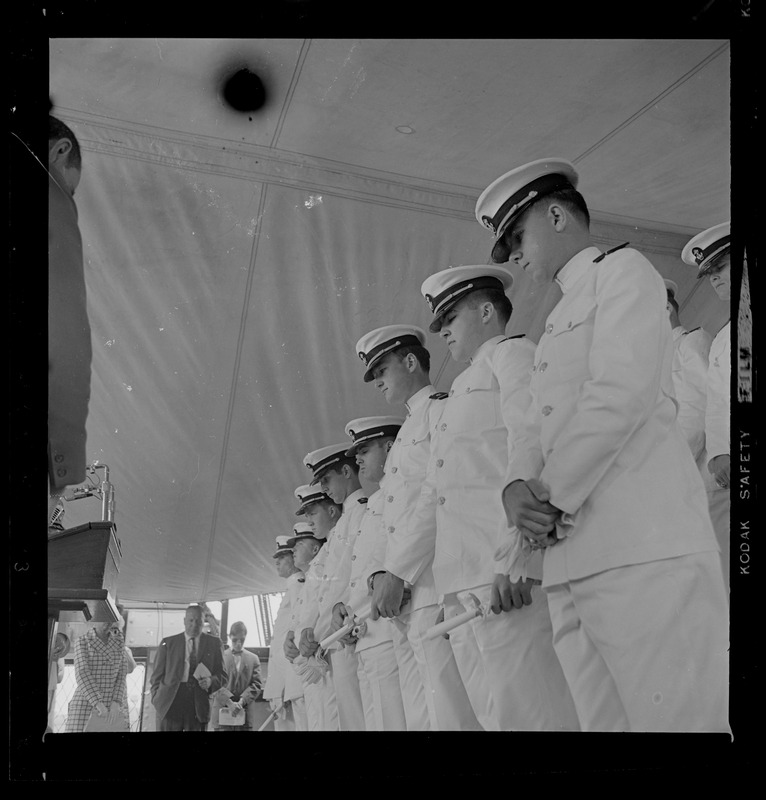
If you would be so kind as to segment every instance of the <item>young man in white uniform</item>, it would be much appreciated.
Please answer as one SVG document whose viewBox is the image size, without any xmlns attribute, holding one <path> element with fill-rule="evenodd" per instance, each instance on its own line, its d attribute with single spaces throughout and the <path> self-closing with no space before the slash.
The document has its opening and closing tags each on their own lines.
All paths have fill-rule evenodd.
<svg viewBox="0 0 766 800">
<path fill-rule="evenodd" d="M 295 526 L 294 535 L 287 543 L 293 548 L 295 563 L 304 574 L 304 582 L 298 584 L 294 605 L 291 610 L 284 642 L 284 652 L 303 688 L 308 732 L 333 732 L 339 730 L 337 703 L 330 670 L 308 670 L 306 659 L 300 655 L 296 639 L 303 627 L 302 620 L 305 615 L 313 615 L 319 588 L 323 584 L 324 566 L 328 550 L 325 543 L 332 526 L 328 525 L 325 530 L 309 522 Z M 306 513 L 308 507 L 319 506 L 326 497 L 310 486 L 296 488 L 295 495 L 301 503 L 298 513 Z"/>
<path fill-rule="evenodd" d="M 393 626 L 388 620 L 367 618 L 341 641 L 355 652 L 359 661 L 358 675 L 367 731 L 403 731 L 407 729 L 398 667 L 393 641 Z M 370 603 L 367 578 L 370 573 L 379 569 L 385 555 L 386 538 L 382 519 L 383 495 L 379 488 L 369 495 L 361 525 L 361 532 L 353 547 L 349 585 L 341 600 L 334 607 L 332 629 L 337 630 L 358 617 Z M 379 416 L 355 419 L 348 423 L 345 430 L 354 442 L 345 455 L 356 458 L 360 474 L 368 484 L 378 484 L 383 475 L 383 468 L 389 451 L 404 419 L 397 417 Z"/>
<path fill-rule="evenodd" d="M 437 592 L 443 600 L 445 621 L 480 606 L 487 613 L 451 631 L 449 640 L 471 705 L 480 724 L 487 730 L 577 730 L 577 720 L 561 669 L 552 647 L 550 622 L 545 595 L 534 584 L 534 576 L 509 588 L 519 605 L 508 605 L 504 614 L 497 603 L 490 614 L 495 552 L 499 527 L 505 523 L 500 496 L 517 425 L 529 403 L 529 375 L 535 346 L 523 337 L 508 339 L 503 335 L 513 307 L 505 293 L 513 280 L 505 269 L 472 265 L 445 269 L 427 278 L 420 289 L 435 316 L 430 328 L 446 341 L 454 361 L 470 363 L 454 381 L 440 417 L 431 433 L 431 451 L 425 482 L 410 525 L 413 547 L 425 540 L 420 531 L 432 529 L 435 515 L 436 535 L 430 552 L 423 552 L 423 564 L 433 555 L 433 573 Z M 400 577 L 416 583 L 417 571 Z"/>
<path fill-rule="evenodd" d="M 263 691 L 263 699 L 269 701 L 272 711 L 279 711 L 274 723 L 275 731 L 307 731 L 307 724 L 303 686 L 284 654 L 284 642 L 295 601 L 305 579 L 303 573 L 294 563 L 293 549 L 288 544 L 291 537 L 287 536 L 276 536 L 277 549 L 273 556 L 275 560 L 278 575 L 286 581 L 286 588 L 275 619 L 269 651 L 268 670 L 267 678 Z"/>
<path fill-rule="evenodd" d="M 731 351 L 729 319 L 715 337 L 709 351 L 708 368 L 706 384 L 707 396 L 705 419 L 706 451 L 707 464 L 704 472 L 711 518 L 722 555 L 722 565 L 727 593 L 729 584 L 730 516 L 730 446 L 729 442 Z M 731 295 L 730 254 L 730 223 L 726 222 L 709 228 L 691 239 L 682 251 L 682 261 L 699 269 L 698 278 L 707 277 L 720 300 L 729 304 Z"/>
<path fill-rule="evenodd" d="M 299 640 L 301 654 L 308 657 L 317 653 L 319 642 L 331 633 L 332 610 L 348 586 L 353 546 L 360 532 L 366 501 L 358 476 L 358 465 L 344 455 L 349 445 L 345 442 L 322 448 L 306 455 L 303 463 L 312 470 L 314 475 L 312 485 L 318 483 L 325 494 L 337 504 L 342 504 L 343 510 L 330 538 L 322 586 L 317 595 L 315 613 L 303 619 Z M 322 655 L 330 665 L 337 702 L 340 727 L 342 731 L 365 731 L 364 713 L 357 674 L 358 660 L 354 652 L 336 642 Z"/>
<path fill-rule="evenodd" d="M 707 461 L 705 447 L 705 417 L 707 386 L 708 356 L 712 339 L 706 331 L 699 327 L 689 331 L 681 325 L 678 312 L 679 308 L 676 298 L 678 287 L 674 281 L 665 279 L 667 294 L 667 309 L 672 332 L 674 346 L 672 368 L 673 385 L 679 406 L 677 419 L 697 465 L 704 477 L 707 472 Z"/>
<path fill-rule="evenodd" d="M 571 689 L 583 731 L 675 731 L 727 730 L 727 612 L 718 550 L 710 521 L 703 482 L 676 421 L 671 372 L 673 346 L 666 315 L 666 290 L 661 276 L 639 252 L 621 246 L 603 254 L 591 244 L 587 205 L 576 189 L 577 173 L 568 161 L 546 158 L 518 168 L 498 178 L 479 196 L 476 218 L 497 235 L 491 258 L 497 263 L 508 261 L 542 285 L 556 279 L 564 295 L 550 314 L 535 353 L 531 384 L 532 404 L 510 462 L 503 498 L 521 563 L 538 547 L 544 547 L 543 585 L 548 595 L 556 650 Z"/>
<path fill-rule="evenodd" d="M 411 567 L 410 559 L 418 551 L 409 546 L 407 531 L 409 519 L 415 508 L 425 478 L 430 452 L 430 422 L 440 415 L 446 394 L 436 392 L 429 379 L 430 355 L 424 345 L 426 333 L 416 326 L 398 324 L 378 328 L 364 335 L 357 343 L 356 349 L 365 366 L 364 381 L 373 383 L 390 405 L 405 404 L 407 416 L 389 453 L 380 487 L 386 501 L 383 505 L 383 523 L 387 538 L 384 568 L 404 571 Z M 408 730 L 481 730 L 467 695 L 447 638 L 424 639 L 423 634 L 438 621 L 440 610 L 430 561 L 411 587 L 406 586 L 396 571 L 373 573 L 373 619 L 379 614 L 390 619 L 393 625 L 395 649 L 404 699 Z M 425 537 L 431 542 L 435 536 L 435 515 Z M 406 588 L 412 588 L 409 603 L 401 602 Z"/>
</svg>

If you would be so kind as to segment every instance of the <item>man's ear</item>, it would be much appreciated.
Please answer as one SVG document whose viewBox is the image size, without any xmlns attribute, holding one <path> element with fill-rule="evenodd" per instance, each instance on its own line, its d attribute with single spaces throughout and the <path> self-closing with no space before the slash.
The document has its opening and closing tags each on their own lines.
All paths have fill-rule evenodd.
<svg viewBox="0 0 766 800">
<path fill-rule="evenodd" d="M 413 353 L 408 353 L 405 359 L 405 367 L 407 371 L 411 373 L 415 371 L 419 363 L 416 357 Z"/>
<path fill-rule="evenodd" d="M 485 324 L 491 321 L 496 315 L 496 311 L 494 305 L 490 301 L 486 301 L 481 304 L 481 322 Z"/>
<path fill-rule="evenodd" d="M 390 451 L 393 445 L 393 441 L 391 440 L 390 440 L 386 443 L 385 448 L 387 453 Z"/>
<path fill-rule="evenodd" d="M 57 140 L 53 146 L 49 148 L 49 163 L 65 163 L 72 149 L 72 142 L 67 138 L 64 138 Z"/>
<path fill-rule="evenodd" d="M 546 214 L 547 219 L 557 232 L 560 232 L 564 230 L 569 222 L 570 216 L 566 209 L 561 205 L 557 203 L 551 203 L 548 207 Z"/>
</svg>

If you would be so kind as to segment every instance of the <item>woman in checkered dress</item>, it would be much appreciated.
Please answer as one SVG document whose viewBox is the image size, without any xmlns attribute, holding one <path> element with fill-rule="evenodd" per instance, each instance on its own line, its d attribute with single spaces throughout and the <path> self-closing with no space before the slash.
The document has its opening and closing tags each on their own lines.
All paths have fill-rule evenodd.
<svg viewBox="0 0 766 800">
<path fill-rule="evenodd" d="M 74 659 L 77 687 L 68 707 L 68 715 L 65 732 L 83 732 L 92 712 L 113 713 L 121 721 L 123 717 L 121 706 L 125 696 L 127 664 L 124 651 L 125 643 L 118 622 L 110 622 L 90 629 L 76 641 Z"/>
</svg>

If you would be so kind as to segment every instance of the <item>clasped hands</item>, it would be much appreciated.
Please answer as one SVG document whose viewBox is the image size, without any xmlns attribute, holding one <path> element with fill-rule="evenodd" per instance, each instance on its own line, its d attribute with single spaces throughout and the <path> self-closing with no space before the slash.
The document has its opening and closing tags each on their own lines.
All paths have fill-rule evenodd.
<svg viewBox="0 0 766 800">
<path fill-rule="evenodd" d="M 120 712 L 120 704 L 115 702 L 110 702 L 108 710 L 104 702 L 98 702 L 95 707 L 95 709 L 99 717 L 107 716 L 107 720 L 110 724 L 115 722 Z"/>
<path fill-rule="evenodd" d="M 404 580 L 389 572 L 383 572 L 375 575 L 372 584 L 373 588 L 371 606 L 371 617 L 373 621 L 381 617 L 393 618 L 400 615 L 402 607 L 408 603 L 411 597 L 411 589 L 404 586 Z"/>
<path fill-rule="evenodd" d="M 511 483 L 503 491 L 502 500 L 509 525 L 516 527 L 521 535 L 533 549 L 540 549 L 554 545 L 557 541 L 555 525 L 562 511 L 550 503 L 550 493 L 539 479 L 531 479 L 526 481 L 518 480 Z"/>
</svg>

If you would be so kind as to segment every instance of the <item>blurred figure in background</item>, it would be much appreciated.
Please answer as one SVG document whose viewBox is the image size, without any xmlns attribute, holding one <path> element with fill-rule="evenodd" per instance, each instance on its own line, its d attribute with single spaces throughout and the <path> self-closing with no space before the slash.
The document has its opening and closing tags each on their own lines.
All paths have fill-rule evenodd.
<svg viewBox="0 0 766 800">
<path fill-rule="evenodd" d="M 707 468 L 703 471 L 711 519 L 720 549 L 724 580 L 728 597 L 730 554 L 730 446 L 729 442 L 731 357 L 730 320 L 726 321 L 713 340 L 709 353 L 706 387 L 705 433 Z M 711 285 L 721 301 L 729 304 L 731 296 L 730 256 L 730 222 L 725 222 L 703 231 L 688 242 L 682 252 L 682 261 L 698 269 L 698 278 L 708 277 Z"/>
<path fill-rule="evenodd" d="M 53 723 L 53 719 L 55 712 L 55 697 L 57 686 L 62 682 L 64 675 L 64 659 L 70 649 L 70 639 L 66 634 L 59 632 L 56 636 L 56 641 L 52 653 L 49 673 L 48 696 L 48 723 L 47 732 L 52 731 Z"/>
<path fill-rule="evenodd" d="M 127 722 L 122 724 L 122 704 L 125 696 L 126 686 L 125 678 L 127 666 L 124 641 L 120 622 L 114 621 L 97 624 L 76 640 L 74 662 L 77 687 L 69 704 L 65 733 L 84 732 L 93 714 L 110 725 L 112 730 L 123 728 L 127 731 Z"/>
<path fill-rule="evenodd" d="M 73 197 L 81 176 L 82 162 L 79 143 L 71 129 L 55 117 L 49 116 L 48 169 L 49 174 L 48 263 L 48 495 L 48 518 L 49 522 L 60 496 L 68 485 L 79 484 L 85 480 L 86 454 L 86 422 L 89 401 L 92 351 L 90 326 L 87 312 L 82 245 L 77 210 Z"/>
<path fill-rule="evenodd" d="M 689 331 L 681 325 L 679 317 L 679 306 L 676 298 L 678 287 L 673 280 L 664 279 L 667 292 L 667 309 L 672 331 L 674 347 L 672 366 L 673 386 L 679 406 L 677 420 L 695 459 L 697 465 L 704 477 L 706 472 L 705 429 L 705 417 L 707 386 L 708 356 L 711 344 L 711 337 L 705 330 L 699 327 Z"/>
</svg>

